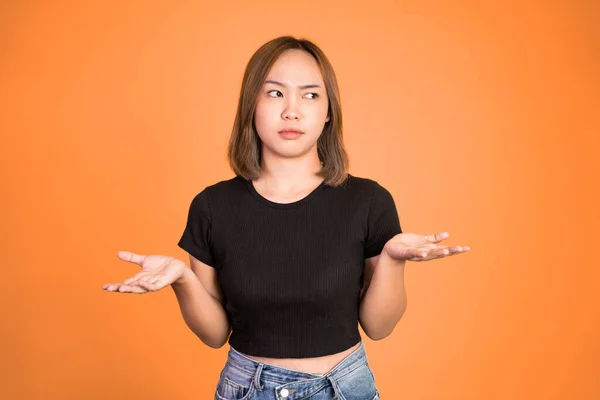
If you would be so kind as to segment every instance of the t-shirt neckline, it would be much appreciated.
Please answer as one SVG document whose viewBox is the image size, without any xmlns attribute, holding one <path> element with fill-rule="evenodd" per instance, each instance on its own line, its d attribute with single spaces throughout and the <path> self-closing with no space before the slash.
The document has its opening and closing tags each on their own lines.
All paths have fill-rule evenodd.
<svg viewBox="0 0 600 400">
<path fill-rule="evenodd" d="M 251 195 L 255 198 L 261 203 L 274 208 L 284 209 L 293 208 L 301 205 L 311 200 L 321 192 L 326 185 L 324 180 L 314 189 L 307 195 L 301 199 L 290 203 L 282 203 L 274 202 L 264 197 L 257 191 L 252 182 L 252 180 L 245 179 L 247 187 Z"/>
</svg>

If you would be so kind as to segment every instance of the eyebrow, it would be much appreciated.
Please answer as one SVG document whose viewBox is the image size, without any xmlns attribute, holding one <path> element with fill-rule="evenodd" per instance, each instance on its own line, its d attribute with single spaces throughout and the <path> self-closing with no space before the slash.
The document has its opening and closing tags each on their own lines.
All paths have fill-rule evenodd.
<svg viewBox="0 0 600 400">
<path fill-rule="evenodd" d="M 306 85 L 300 85 L 299 88 L 305 90 L 303 89 L 317 88 L 321 88 L 321 86 L 317 84 L 308 84 Z M 286 85 L 280 82 L 272 80 L 267 80 L 266 79 L 265 84 L 269 83 L 277 85 L 282 87 L 286 87 Z"/>
</svg>

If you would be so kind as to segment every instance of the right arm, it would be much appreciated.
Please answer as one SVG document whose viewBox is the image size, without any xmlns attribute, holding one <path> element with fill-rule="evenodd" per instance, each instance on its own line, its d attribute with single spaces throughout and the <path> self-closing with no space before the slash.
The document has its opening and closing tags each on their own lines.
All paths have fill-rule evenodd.
<svg viewBox="0 0 600 400">
<path fill-rule="evenodd" d="M 182 276 L 171 285 L 174 291 L 180 307 L 184 321 L 192 331 L 196 335 L 207 345 L 213 348 L 220 348 L 226 343 L 231 330 L 223 304 L 223 296 L 218 283 L 215 268 L 205 264 L 190 255 L 191 269 L 186 268 Z"/>
</svg>

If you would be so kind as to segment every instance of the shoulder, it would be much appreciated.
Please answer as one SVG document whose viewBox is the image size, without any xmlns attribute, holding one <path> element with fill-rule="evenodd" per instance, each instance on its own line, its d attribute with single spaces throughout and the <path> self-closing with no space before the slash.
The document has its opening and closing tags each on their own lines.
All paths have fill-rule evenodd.
<svg viewBox="0 0 600 400">
<path fill-rule="evenodd" d="M 194 195 L 191 201 L 191 208 L 199 210 L 209 214 L 211 209 L 217 205 L 225 202 L 229 199 L 234 199 L 239 198 L 242 190 L 244 190 L 247 181 L 241 177 L 237 176 L 230 179 L 218 181 L 208 185 Z"/>
<path fill-rule="evenodd" d="M 230 179 L 218 181 L 208 185 L 199 192 L 196 196 L 211 198 L 211 197 L 228 195 L 235 194 L 240 190 L 244 189 L 248 181 L 238 175 Z"/>
<path fill-rule="evenodd" d="M 384 187 L 376 180 L 364 177 L 360 177 L 349 174 L 347 179 L 342 186 L 346 189 L 369 197 L 385 195 L 389 194 L 389 191 Z"/>
</svg>

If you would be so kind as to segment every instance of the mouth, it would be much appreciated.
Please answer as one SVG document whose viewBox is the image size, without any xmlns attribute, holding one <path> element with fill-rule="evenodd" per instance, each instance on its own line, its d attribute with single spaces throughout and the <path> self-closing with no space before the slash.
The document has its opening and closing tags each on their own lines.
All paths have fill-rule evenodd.
<svg viewBox="0 0 600 400">
<path fill-rule="evenodd" d="M 297 129 L 283 129 L 285 130 L 280 130 L 279 133 L 296 133 L 300 134 L 303 132 Z"/>
<path fill-rule="evenodd" d="M 301 131 L 294 129 L 283 129 L 285 130 L 280 130 L 278 133 L 283 137 L 286 139 L 295 139 L 299 137 L 303 134 Z"/>
</svg>

